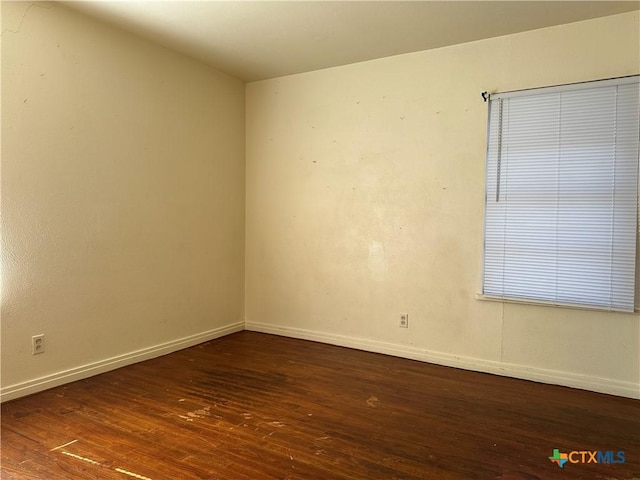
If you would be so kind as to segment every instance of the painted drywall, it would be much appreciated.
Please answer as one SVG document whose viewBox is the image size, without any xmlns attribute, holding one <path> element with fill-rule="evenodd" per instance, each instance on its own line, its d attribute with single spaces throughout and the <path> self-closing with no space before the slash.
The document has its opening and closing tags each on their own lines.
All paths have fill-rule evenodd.
<svg viewBox="0 0 640 480">
<path fill-rule="evenodd" d="M 487 105 L 481 101 L 481 91 L 498 92 L 635 74 L 640 72 L 638 11 L 594 20 L 248 84 L 247 99 L 246 328 L 313 339 L 473 369 L 636 397 L 640 395 L 639 315 L 496 303 L 475 299 L 481 289 Z M 409 313 L 409 329 L 398 328 L 400 313 Z"/>
<path fill-rule="evenodd" d="M 193 60 L 113 28 L 54 3 L 2 2 L 2 391 L 4 399 L 156 355 L 243 328 L 245 172 L 244 83 Z M 31 355 L 31 335 L 45 334 L 45 354 Z"/>
</svg>

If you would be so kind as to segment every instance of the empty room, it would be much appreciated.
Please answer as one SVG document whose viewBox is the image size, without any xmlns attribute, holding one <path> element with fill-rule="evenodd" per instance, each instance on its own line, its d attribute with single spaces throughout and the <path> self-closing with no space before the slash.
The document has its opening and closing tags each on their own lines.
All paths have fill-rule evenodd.
<svg viewBox="0 0 640 480">
<path fill-rule="evenodd" d="M 0 322 L 1 478 L 21 480 L 359 479 L 640 480 L 640 264 L 638 225 L 638 164 L 640 137 L 640 1 L 114 1 L 1 2 L 1 313 Z"/>
</svg>

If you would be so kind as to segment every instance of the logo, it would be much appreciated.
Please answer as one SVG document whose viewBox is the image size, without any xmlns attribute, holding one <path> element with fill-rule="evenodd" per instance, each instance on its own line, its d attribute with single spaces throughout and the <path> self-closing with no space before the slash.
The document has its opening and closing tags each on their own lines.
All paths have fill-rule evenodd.
<svg viewBox="0 0 640 480">
<path fill-rule="evenodd" d="M 565 453 L 560 453 L 559 449 L 554 449 L 553 452 L 553 456 L 549 457 L 550 460 L 555 463 L 561 468 L 563 468 L 564 464 L 568 461 L 568 455 Z"/>
<path fill-rule="evenodd" d="M 621 464 L 625 463 L 625 451 L 572 451 L 568 453 L 562 453 L 559 449 L 555 448 L 552 456 L 548 457 L 550 461 L 557 464 L 559 468 L 563 468 L 566 463 L 576 464 L 578 463 L 587 464 L 591 463 L 598 464 Z"/>
</svg>

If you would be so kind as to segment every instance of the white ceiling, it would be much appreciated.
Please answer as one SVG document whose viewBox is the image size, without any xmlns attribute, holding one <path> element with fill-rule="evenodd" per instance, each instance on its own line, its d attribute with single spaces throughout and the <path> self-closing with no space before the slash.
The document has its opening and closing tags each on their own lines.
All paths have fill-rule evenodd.
<svg viewBox="0 0 640 480">
<path fill-rule="evenodd" d="M 68 1 L 67 5 L 210 64 L 222 71 L 247 81 L 253 81 L 309 71 L 394 55 L 423 50 L 640 9 L 640 1 L 334 1 L 197 1 L 99 0 L 95 1 Z"/>
</svg>

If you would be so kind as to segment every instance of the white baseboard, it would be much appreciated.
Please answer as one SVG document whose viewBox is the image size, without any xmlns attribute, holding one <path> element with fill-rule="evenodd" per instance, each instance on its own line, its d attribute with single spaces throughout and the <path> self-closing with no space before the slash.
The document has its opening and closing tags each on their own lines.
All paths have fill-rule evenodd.
<svg viewBox="0 0 640 480">
<path fill-rule="evenodd" d="M 640 399 L 640 384 L 601 378 L 567 372 L 550 370 L 513 364 L 509 364 L 433 351 L 396 344 L 311 330 L 302 329 L 252 322 L 248 322 L 244 325 L 246 330 L 320 342 L 427 362 L 440 365 L 493 374 L 544 383 L 564 386 L 625 397 Z"/>
<path fill-rule="evenodd" d="M 446 366 L 551 384 L 564 386 L 625 397 L 640 399 L 640 384 L 626 382 L 566 372 L 543 369 L 467 357 L 374 340 L 310 330 L 252 322 L 239 322 L 222 327 L 150 347 L 52 374 L 24 382 L 0 388 L 0 403 L 14 399 L 146 360 L 164 355 L 233 333 L 246 330 L 314 341 L 421 361 Z"/>
<path fill-rule="evenodd" d="M 78 380 L 86 378 L 122 367 L 164 355 L 208 341 L 217 338 L 244 330 L 244 322 L 239 322 L 214 329 L 131 352 L 81 366 L 24 382 L 0 388 L 0 403 L 48 389 Z"/>
</svg>

